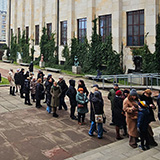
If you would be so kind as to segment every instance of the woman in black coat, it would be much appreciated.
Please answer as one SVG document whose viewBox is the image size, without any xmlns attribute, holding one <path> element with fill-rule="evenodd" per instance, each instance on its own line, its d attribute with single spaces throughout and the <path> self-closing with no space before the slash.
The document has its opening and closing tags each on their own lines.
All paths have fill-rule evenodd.
<svg viewBox="0 0 160 160">
<path fill-rule="evenodd" d="M 114 111 L 113 121 L 115 125 L 116 133 L 116 139 L 119 140 L 123 139 L 120 135 L 120 127 L 123 127 L 125 136 L 127 133 L 126 124 L 125 117 L 123 109 L 123 102 L 122 93 L 119 89 L 117 92 L 116 90 L 114 101 L 114 106 L 113 113 Z"/>
<path fill-rule="evenodd" d="M 37 81 L 36 90 L 36 108 L 39 108 L 43 106 L 40 104 L 40 102 L 43 98 L 44 100 L 44 89 L 41 78 L 40 77 Z"/>
<path fill-rule="evenodd" d="M 70 118 L 74 120 L 78 120 L 77 119 L 75 115 L 75 109 L 77 105 L 76 96 L 77 92 L 75 88 L 75 80 L 71 80 L 73 79 L 69 80 L 69 83 L 70 85 L 66 93 L 66 94 L 69 98 L 71 107 L 70 110 Z"/>
<path fill-rule="evenodd" d="M 81 88 L 83 88 L 83 90 L 87 97 L 89 93 L 88 91 L 83 80 L 79 80 L 78 83 L 78 89 Z"/>
</svg>

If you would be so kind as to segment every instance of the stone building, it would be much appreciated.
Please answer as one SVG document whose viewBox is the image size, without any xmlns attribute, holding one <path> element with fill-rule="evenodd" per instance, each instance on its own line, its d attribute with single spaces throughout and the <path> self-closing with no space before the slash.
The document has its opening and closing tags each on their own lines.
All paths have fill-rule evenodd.
<svg viewBox="0 0 160 160">
<path fill-rule="evenodd" d="M 132 48 L 138 47 L 144 45 L 144 38 L 146 33 L 148 33 L 147 39 L 147 43 L 152 53 L 155 49 L 154 44 L 155 44 L 156 26 L 158 20 L 158 15 L 160 12 L 160 0 L 93 0 L 59 0 L 59 28 L 57 28 L 57 4 L 58 0 L 11 0 L 11 31 L 15 34 L 20 34 L 22 30 L 26 30 L 26 36 L 30 38 L 35 40 L 35 48 L 36 52 L 35 56 L 38 57 L 40 53 L 39 46 L 40 37 L 42 34 L 42 27 L 45 25 L 47 28 L 48 35 L 51 32 L 55 32 L 57 37 L 59 34 L 59 61 L 65 61 L 61 55 L 62 50 L 65 43 L 70 44 L 72 36 L 79 37 L 79 40 L 83 42 L 85 35 L 90 40 L 92 32 L 92 21 L 95 17 L 99 17 L 98 27 L 98 31 L 104 40 L 109 33 L 112 33 L 113 41 L 113 49 L 120 53 L 122 44 L 123 44 L 123 51 L 124 55 L 123 59 L 124 63 L 124 68 L 133 68 L 132 55 Z"/>
<path fill-rule="evenodd" d="M 6 22 L 7 12 L 5 11 L 0 11 L 0 43 L 2 43 L 6 42 Z"/>
</svg>

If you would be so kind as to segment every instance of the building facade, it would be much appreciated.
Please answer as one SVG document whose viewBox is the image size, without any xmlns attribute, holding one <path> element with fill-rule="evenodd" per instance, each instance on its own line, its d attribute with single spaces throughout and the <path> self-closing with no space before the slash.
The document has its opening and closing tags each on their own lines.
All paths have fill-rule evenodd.
<svg viewBox="0 0 160 160">
<path fill-rule="evenodd" d="M 0 0 L 0 10 L 3 11 L 7 11 L 7 0 Z"/>
<path fill-rule="evenodd" d="M 6 42 L 6 24 L 7 12 L 5 11 L 0 11 L 0 43 L 2 43 Z"/>
<path fill-rule="evenodd" d="M 113 49 L 119 53 L 120 53 L 123 45 L 123 54 L 124 52 L 123 60 L 124 68 L 129 69 L 127 68 L 134 69 L 132 58 L 132 48 L 143 46 L 145 40 L 147 43 L 151 52 L 154 52 L 155 46 L 156 25 L 158 22 L 158 15 L 160 12 L 160 0 L 93 0 L 59 0 L 59 29 L 57 26 L 57 4 L 58 0 L 11 0 L 11 31 L 15 34 L 20 34 L 24 30 L 26 30 L 26 34 L 30 39 L 34 39 L 36 53 L 34 54 L 37 58 L 40 54 L 39 44 L 42 33 L 42 29 L 45 25 L 47 28 L 47 33 L 55 32 L 57 37 L 59 34 L 59 60 L 64 61 L 61 53 L 65 44 L 70 44 L 71 38 L 76 37 L 83 43 L 84 38 L 85 36 L 90 40 L 92 33 L 92 28 L 93 24 L 92 21 L 95 17 L 99 18 L 98 23 L 98 31 L 104 41 L 106 36 L 112 33 L 113 41 Z M 146 40 L 143 39 L 148 32 Z"/>
</svg>

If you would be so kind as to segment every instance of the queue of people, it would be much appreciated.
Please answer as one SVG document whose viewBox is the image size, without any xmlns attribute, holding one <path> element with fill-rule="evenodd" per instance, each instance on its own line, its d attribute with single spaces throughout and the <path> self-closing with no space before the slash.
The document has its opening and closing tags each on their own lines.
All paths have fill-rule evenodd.
<svg viewBox="0 0 160 160">
<path fill-rule="evenodd" d="M 25 73 L 25 71 L 22 67 L 22 69 L 17 69 L 17 71 L 14 75 L 12 68 L 9 73 L 8 79 L 10 83 L 10 94 L 15 96 L 15 89 L 16 87 L 16 92 L 20 91 L 20 97 L 25 99 L 24 104 L 28 105 L 32 105 L 30 98 L 31 97 L 34 103 L 36 101 L 35 108 L 42 108 L 41 100 L 45 100 L 47 107 L 46 109 L 49 114 L 52 113 L 55 118 L 59 117 L 56 110 L 68 110 L 68 106 L 65 102 L 65 96 L 68 96 L 70 103 L 70 118 L 73 120 L 78 120 L 78 125 L 85 125 L 86 123 L 85 119 L 86 115 L 89 111 L 88 109 L 88 105 L 90 102 L 90 122 L 91 124 L 89 132 L 88 131 L 89 136 L 93 136 L 94 132 L 98 134 L 98 138 L 101 139 L 105 131 L 103 128 L 104 119 L 106 118 L 104 112 L 104 102 L 100 91 L 98 85 L 94 85 L 90 94 L 83 80 L 79 80 L 77 90 L 75 87 L 75 80 L 71 79 L 69 82 L 70 86 L 68 87 L 63 77 L 64 76 L 59 76 L 59 80 L 57 83 L 53 78 L 51 74 L 46 77 L 41 70 L 38 71 L 37 80 L 34 75 L 31 69 Z M 123 136 L 129 136 L 129 145 L 134 148 L 136 148 L 139 141 L 142 142 L 140 146 L 142 150 L 146 150 L 150 148 L 151 145 L 156 146 L 157 144 L 154 139 L 152 129 L 150 123 L 155 120 L 153 110 L 156 108 L 151 97 L 152 91 L 148 89 L 144 91 L 143 95 L 139 95 L 135 89 L 130 90 L 126 89 L 122 91 L 119 88 L 118 84 L 114 84 L 114 88 L 109 91 L 108 98 L 111 102 L 112 122 L 109 124 L 115 126 L 116 139 L 119 140 L 123 139 L 120 133 L 120 130 L 123 129 Z M 159 94 L 157 102 L 159 109 L 160 107 L 160 96 Z M 78 115 L 75 115 L 76 107 Z M 158 115 L 160 118 L 160 110 Z"/>
</svg>

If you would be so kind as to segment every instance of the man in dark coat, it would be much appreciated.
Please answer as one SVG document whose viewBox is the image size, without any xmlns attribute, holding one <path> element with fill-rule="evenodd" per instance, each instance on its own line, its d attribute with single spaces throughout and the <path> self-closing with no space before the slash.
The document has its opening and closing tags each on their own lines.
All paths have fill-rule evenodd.
<svg viewBox="0 0 160 160">
<path fill-rule="evenodd" d="M 78 89 L 81 88 L 83 88 L 83 90 L 87 97 L 89 93 L 88 91 L 83 80 L 79 80 L 78 83 Z"/>
<path fill-rule="evenodd" d="M 38 108 L 42 107 L 42 106 L 40 102 L 43 98 L 44 100 L 44 89 L 41 78 L 40 77 L 37 81 L 36 90 L 36 108 Z"/>
<path fill-rule="evenodd" d="M 29 66 L 29 72 L 33 72 L 33 63 L 32 60 Z"/>
<path fill-rule="evenodd" d="M 20 96 L 21 98 L 25 98 L 23 95 L 24 90 L 23 92 L 24 86 L 25 77 L 24 73 L 24 69 L 22 68 L 19 74 L 20 76 L 20 83 L 21 87 L 20 92 Z"/>
<path fill-rule="evenodd" d="M 41 78 L 42 79 L 42 83 L 43 83 L 44 77 L 44 73 L 39 69 L 37 76 L 37 79 Z"/>
<path fill-rule="evenodd" d="M 20 91 L 20 76 L 19 72 L 20 74 L 19 69 L 17 69 L 17 71 L 14 76 L 16 88 L 16 93 L 18 92 L 18 88 Z"/>
<path fill-rule="evenodd" d="M 156 107 L 153 102 L 151 95 L 152 95 L 152 91 L 150 89 L 146 89 L 142 95 L 140 96 L 140 100 L 143 101 L 147 102 L 146 103 L 149 107 L 149 116 L 148 114 L 149 123 L 153 121 L 155 121 L 154 112 L 153 114 L 153 109 L 156 109 Z M 149 125 L 148 129 L 149 135 L 148 133 L 149 139 L 149 145 L 153 146 L 157 146 L 158 145 L 156 141 L 154 140 L 153 133 L 151 126 Z"/>
<path fill-rule="evenodd" d="M 33 105 L 30 103 L 30 79 L 28 76 L 26 80 L 25 78 L 24 84 L 24 88 L 25 98 L 25 104 L 29 105 Z"/>
<path fill-rule="evenodd" d="M 77 92 L 75 88 L 75 80 L 71 80 L 73 79 L 69 80 L 70 85 L 68 90 L 67 90 L 66 94 L 69 98 L 71 107 L 70 116 L 71 119 L 76 120 L 77 120 L 76 116 L 74 115 L 75 113 L 75 109 L 77 105 L 76 96 Z"/>
<path fill-rule="evenodd" d="M 51 95 L 50 91 L 54 81 L 55 80 L 51 77 L 53 76 L 49 74 L 47 78 L 47 80 L 45 84 L 46 96 L 47 109 L 46 109 L 48 113 L 51 113 Z"/>
<path fill-rule="evenodd" d="M 68 90 L 68 86 L 66 84 L 64 78 L 63 80 L 63 76 L 60 76 L 59 79 L 58 84 L 61 88 L 62 92 L 60 96 L 59 110 L 62 110 L 62 105 L 66 111 L 67 110 L 67 106 L 64 100 L 66 91 Z"/>
</svg>

